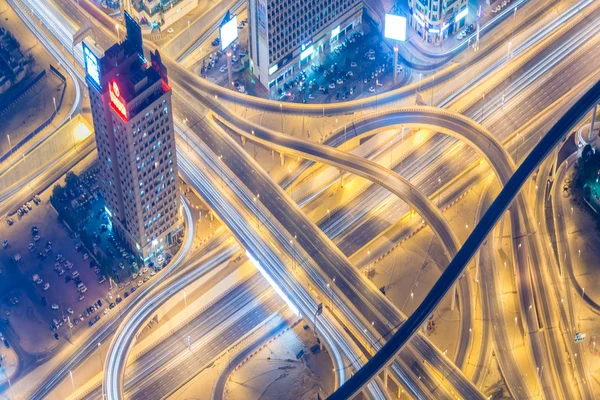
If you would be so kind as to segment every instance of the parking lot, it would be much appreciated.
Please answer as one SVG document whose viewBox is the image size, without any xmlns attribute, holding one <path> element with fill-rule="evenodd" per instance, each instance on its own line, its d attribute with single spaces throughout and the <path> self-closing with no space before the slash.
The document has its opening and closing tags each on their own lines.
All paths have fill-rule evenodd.
<svg viewBox="0 0 600 400">
<path fill-rule="evenodd" d="M 25 204 L 0 227 L 0 241 L 3 245 L 0 255 L 0 291 L 2 295 L 0 309 L 2 316 L 14 331 L 13 340 L 25 351 L 32 354 L 46 354 L 80 330 L 93 325 L 112 309 L 119 307 L 119 303 L 156 275 L 155 269 L 140 265 L 114 233 L 104 210 L 104 204 L 97 185 L 96 167 L 92 166 L 78 175 L 70 174 L 62 181 L 59 189 L 51 188 L 39 195 L 38 199 Z M 64 221 L 60 219 L 50 200 L 51 192 L 62 197 L 58 205 L 63 208 L 62 214 L 70 216 Z M 164 254 L 163 266 L 171 259 L 170 254 Z"/>
<path fill-rule="evenodd" d="M 63 340 L 76 332 L 86 321 L 79 318 L 84 316 L 85 310 L 93 302 L 106 297 L 108 290 L 109 282 L 98 283 L 98 277 L 90 265 L 89 254 L 81 247 L 80 242 L 59 220 L 49 201 L 50 190 L 40 195 L 40 205 L 32 204 L 32 209 L 22 216 L 13 215 L 13 225 L 3 224 L 0 228 L 0 236 L 3 242 L 3 248 L 0 252 L 0 261 L 2 265 L 2 278 L 0 282 L 0 291 L 4 294 L 2 298 L 2 316 L 7 319 L 19 338 L 24 350 L 31 353 L 41 353 L 51 350 L 55 345 L 56 340 Z M 87 289 L 77 288 L 78 284 L 83 284 Z M 59 326 L 53 330 L 50 325 Z"/>
<path fill-rule="evenodd" d="M 246 43 L 242 36 L 247 29 L 241 29 L 239 43 L 244 43 L 233 51 L 232 62 L 232 77 L 237 91 L 256 96 L 300 103 L 325 103 L 349 100 L 365 96 L 375 95 L 389 89 L 392 85 L 393 54 L 389 48 L 384 47 L 380 33 L 363 24 L 363 29 L 356 31 L 333 43 L 332 49 L 328 48 L 303 64 L 304 70 L 287 77 L 276 86 L 268 90 L 259 85 L 252 73 L 242 63 L 247 52 Z M 219 51 L 218 43 L 213 43 L 214 51 L 193 69 L 195 73 L 221 86 L 226 86 L 228 78 L 226 56 Z"/>
</svg>

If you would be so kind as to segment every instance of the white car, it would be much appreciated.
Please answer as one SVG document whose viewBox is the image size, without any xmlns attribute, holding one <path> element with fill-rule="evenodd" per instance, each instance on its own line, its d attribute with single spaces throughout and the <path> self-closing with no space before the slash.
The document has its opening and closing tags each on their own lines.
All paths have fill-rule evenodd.
<svg viewBox="0 0 600 400">
<path fill-rule="evenodd" d="M 51 307 L 53 310 L 58 310 L 59 308 L 59 306 L 55 303 L 53 303 Z"/>
<path fill-rule="evenodd" d="M 375 92 L 375 88 L 372 86 L 368 88 L 369 92 L 374 93 Z"/>
<path fill-rule="evenodd" d="M 223 73 L 227 71 L 227 67 L 225 66 L 221 66 L 219 70 L 222 74 Z"/>
<path fill-rule="evenodd" d="M 169 28 L 168 27 L 167 32 L 170 34 L 174 33 L 174 29 L 173 28 Z"/>
<path fill-rule="evenodd" d="M 331 90 L 335 89 L 335 85 L 336 84 L 332 83 L 329 85 L 329 89 L 333 89 Z"/>
<path fill-rule="evenodd" d="M 44 292 L 45 291 L 49 290 L 50 286 L 51 285 L 47 282 L 46 282 L 43 287 Z"/>
<path fill-rule="evenodd" d="M 69 307 L 67 310 L 68 313 L 72 315 L 74 314 L 74 313 L 73 309 Z"/>
<path fill-rule="evenodd" d="M 143 280 L 139 280 L 137 284 L 138 288 L 139 287 L 143 284 Z"/>
</svg>

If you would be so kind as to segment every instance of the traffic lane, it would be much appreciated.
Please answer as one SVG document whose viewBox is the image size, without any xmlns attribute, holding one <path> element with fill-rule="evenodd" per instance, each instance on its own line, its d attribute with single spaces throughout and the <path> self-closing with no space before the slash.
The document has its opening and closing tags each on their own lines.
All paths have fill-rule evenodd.
<svg viewBox="0 0 600 400">
<path fill-rule="evenodd" d="M 225 322 L 230 323 L 227 319 L 245 306 L 254 301 L 255 305 L 252 312 L 247 314 L 260 318 L 258 310 L 262 307 L 269 312 L 271 305 L 282 305 L 279 299 L 274 296 L 269 287 L 259 274 L 255 274 L 245 282 L 238 286 L 227 296 L 221 299 L 162 341 L 145 353 L 130 366 L 126 370 L 126 377 L 125 390 L 129 397 L 134 391 L 145 390 L 154 382 L 161 387 L 168 387 L 169 384 L 175 384 L 179 382 L 173 374 L 164 376 L 161 374 L 170 372 L 173 366 L 167 364 L 180 353 L 190 351 L 187 342 L 187 335 L 193 344 Z M 268 296 L 265 302 L 254 300 L 262 292 L 266 292 Z M 92 398 L 101 398 L 101 386 L 92 393 Z M 247 331 L 247 325 L 241 324 L 238 327 L 243 336 Z M 171 379 L 168 384 L 163 381 Z M 269 301 L 274 297 L 274 303 Z M 250 322 L 251 318 L 243 321 Z M 238 318 L 234 322 L 239 323 Z"/>
<path fill-rule="evenodd" d="M 493 336 L 494 345 L 502 373 L 505 377 L 510 392 L 516 399 L 527 399 L 532 397 L 528 386 L 524 379 L 524 376 L 514 355 L 509 336 L 502 303 L 502 293 L 498 289 L 498 284 L 496 272 L 498 268 L 493 248 L 495 239 L 493 235 L 489 235 L 486 242 L 481 246 L 479 268 L 481 276 L 480 282 L 481 288 L 481 298 L 483 309 L 490 322 L 483 325 L 490 327 L 491 324 L 492 335 L 487 335 L 487 338 Z M 483 195 L 482 202 L 482 211 L 486 212 L 493 200 L 493 194 L 488 188 Z"/>
<path fill-rule="evenodd" d="M 138 381 L 134 379 L 140 375 L 140 368 L 144 369 L 146 365 L 169 358 L 171 354 L 187 347 L 187 341 L 179 333 L 189 336 L 194 343 L 211 330 L 218 322 L 226 320 L 238 311 L 258 294 L 269 290 L 269 285 L 257 274 L 254 275 L 242 283 L 197 316 L 178 329 L 149 351 L 145 353 L 132 364 L 126 368 L 126 390 L 136 385 Z M 160 356 L 160 360 L 156 360 L 157 352 Z M 171 349 L 171 352 L 164 350 Z M 186 309 L 185 313 L 190 313 Z"/>
<path fill-rule="evenodd" d="M 172 394 L 175 390 L 198 374 L 235 342 L 259 325 L 275 312 L 282 307 L 283 303 L 272 290 L 269 299 L 246 314 L 242 319 L 238 319 L 225 330 L 204 345 L 201 351 L 196 350 L 192 353 L 185 347 L 179 351 L 186 356 L 179 362 L 167 368 L 163 365 L 157 365 L 156 375 L 147 375 L 141 384 L 136 386 L 129 394 L 132 398 L 141 399 L 163 398 Z"/>
</svg>

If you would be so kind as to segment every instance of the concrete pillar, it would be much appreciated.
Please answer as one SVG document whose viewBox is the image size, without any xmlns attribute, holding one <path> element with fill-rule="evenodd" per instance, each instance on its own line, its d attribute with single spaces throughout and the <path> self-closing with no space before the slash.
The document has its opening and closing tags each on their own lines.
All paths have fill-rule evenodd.
<svg viewBox="0 0 600 400">
<path fill-rule="evenodd" d="M 389 375 L 388 371 L 388 367 L 386 366 L 383 370 L 383 380 L 384 390 L 387 390 L 388 384 L 388 375 Z"/>
<path fill-rule="evenodd" d="M 279 153 L 280 155 L 280 166 L 284 166 L 285 158 L 283 157 L 285 157 L 283 153 Z"/>
<path fill-rule="evenodd" d="M 393 75 L 393 83 L 396 84 L 397 84 L 398 71 L 397 72 L 398 66 L 398 52 L 399 50 L 397 42 L 394 46 L 394 52 Z"/>
</svg>

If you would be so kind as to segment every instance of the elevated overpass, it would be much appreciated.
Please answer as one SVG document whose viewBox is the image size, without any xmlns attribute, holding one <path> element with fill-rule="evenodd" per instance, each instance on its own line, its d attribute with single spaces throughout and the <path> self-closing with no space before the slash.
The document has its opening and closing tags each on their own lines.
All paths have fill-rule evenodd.
<svg viewBox="0 0 600 400">
<path fill-rule="evenodd" d="M 600 82 L 597 82 L 571 107 L 540 141 L 525 159 L 506 184 L 496 199 L 469 236 L 455 257 L 423 301 L 414 312 L 400 327 L 392 337 L 368 363 L 328 398 L 332 400 L 339 400 L 352 398 L 364 384 L 368 382 L 390 363 L 401 349 L 416 332 L 450 289 L 498 221 L 511 204 L 526 181 L 552 151 L 564 136 L 574 128 L 576 124 L 600 99 Z"/>
</svg>

